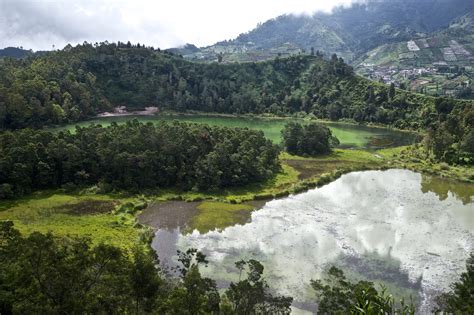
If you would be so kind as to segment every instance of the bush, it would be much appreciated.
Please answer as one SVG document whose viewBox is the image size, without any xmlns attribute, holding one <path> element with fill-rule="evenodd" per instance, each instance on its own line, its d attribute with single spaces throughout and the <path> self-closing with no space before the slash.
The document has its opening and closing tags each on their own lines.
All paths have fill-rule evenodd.
<svg viewBox="0 0 474 315">
<path fill-rule="evenodd" d="M 331 148 L 339 144 L 339 140 L 333 136 L 331 130 L 327 127 L 318 123 L 313 122 L 303 125 L 293 122 L 289 122 L 282 131 L 283 143 L 287 151 L 292 154 L 313 156 L 315 155 L 326 154 L 330 152 Z"/>
<path fill-rule="evenodd" d="M 13 197 L 14 195 L 14 191 L 13 193 L 12 186 L 9 184 L 5 183 L 0 185 L 0 199 L 8 199 Z"/>
<path fill-rule="evenodd" d="M 448 164 L 444 162 L 443 162 L 441 163 L 440 164 L 440 169 L 443 170 L 449 170 L 449 168 L 450 168 Z"/>
</svg>

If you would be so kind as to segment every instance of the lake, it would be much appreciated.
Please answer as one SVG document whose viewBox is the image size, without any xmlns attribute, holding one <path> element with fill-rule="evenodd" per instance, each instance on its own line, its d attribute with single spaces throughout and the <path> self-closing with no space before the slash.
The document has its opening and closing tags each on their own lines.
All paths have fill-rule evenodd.
<svg viewBox="0 0 474 315">
<path fill-rule="evenodd" d="M 76 125 L 82 126 L 86 126 L 92 123 L 100 124 L 104 126 L 109 125 L 113 122 L 122 123 L 135 118 L 143 122 L 151 122 L 156 123 L 162 121 L 168 121 L 177 120 L 187 122 L 207 124 L 217 126 L 235 127 L 255 129 L 263 131 L 266 137 L 276 143 L 281 143 L 281 131 L 289 120 L 304 122 L 307 121 L 292 119 L 272 119 L 245 117 L 212 116 L 204 115 L 157 115 L 155 116 L 131 116 L 103 117 L 90 120 L 57 128 L 59 130 L 73 130 Z M 329 127 L 333 133 L 340 141 L 340 148 L 376 149 L 413 144 L 417 140 L 418 136 L 414 133 L 398 131 L 384 128 L 371 127 L 353 124 L 330 122 L 321 122 Z"/>
<path fill-rule="evenodd" d="M 238 275 L 233 263 L 241 259 L 258 259 L 265 267 L 265 274 L 271 287 L 276 288 L 277 292 L 295 297 L 294 312 L 315 311 L 315 295 L 309 285 L 310 280 L 324 277 L 329 267 L 334 265 L 344 270 L 347 276 L 354 280 L 365 279 L 386 285 L 395 296 L 413 296 L 421 314 L 429 312 L 433 305 L 433 298 L 443 290 L 447 290 L 451 282 L 458 280 L 459 274 L 465 270 L 465 262 L 470 252 L 474 250 L 474 185 L 456 182 L 419 174 L 411 171 L 394 169 L 385 171 L 367 171 L 350 173 L 323 187 L 285 198 L 269 201 L 252 213 L 248 220 L 222 230 L 215 230 L 205 233 L 193 232 L 184 235 L 183 220 L 175 220 L 173 224 L 165 219 L 155 221 L 154 226 L 156 234 L 152 244 L 164 264 L 174 265 L 176 249 L 198 248 L 208 256 L 211 265 L 202 269 L 203 274 L 216 280 L 221 287 L 226 287 L 230 281 L 237 281 Z M 145 213 L 154 211 L 152 206 Z"/>
</svg>

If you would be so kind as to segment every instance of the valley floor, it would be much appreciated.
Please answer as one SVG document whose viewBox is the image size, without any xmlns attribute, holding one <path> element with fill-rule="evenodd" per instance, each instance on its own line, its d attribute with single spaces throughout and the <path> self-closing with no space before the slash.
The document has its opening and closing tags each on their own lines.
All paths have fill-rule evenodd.
<svg viewBox="0 0 474 315">
<path fill-rule="evenodd" d="M 157 204 L 174 202 L 174 206 L 169 208 L 175 210 L 185 204 L 192 216 L 186 216 L 188 231 L 196 229 L 203 233 L 216 228 L 220 229 L 239 223 L 243 223 L 250 218 L 251 212 L 267 200 L 286 196 L 324 185 L 336 179 L 345 173 L 354 171 L 395 168 L 405 168 L 431 175 L 440 176 L 469 183 L 474 182 L 474 168 L 459 166 L 455 167 L 442 164 L 432 164 L 413 157 L 409 146 L 370 152 L 369 151 L 336 149 L 329 155 L 318 157 L 303 157 L 290 155 L 286 153 L 281 153 L 282 170 L 272 179 L 266 182 L 245 187 L 206 192 L 182 192 L 174 190 L 162 190 L 146 196 L 131 196 L 123 194 L 96 194 L 94 189 L 86 189 L 79 192 L 69 193 L 60 190 L 38 192 L 14 201 L 0 201 L 0 220 L 12 220 L 20 231 L 27 234 L 34 232 L 51 232 L 59 236 L 72 235 L 90 237 L 95 243 L 106 242 L 125 248 L 129 248 L 140 242 L 149 240 L 151 230 L 137 222 L 137 214 L 152 202 Z"/>
</svg>

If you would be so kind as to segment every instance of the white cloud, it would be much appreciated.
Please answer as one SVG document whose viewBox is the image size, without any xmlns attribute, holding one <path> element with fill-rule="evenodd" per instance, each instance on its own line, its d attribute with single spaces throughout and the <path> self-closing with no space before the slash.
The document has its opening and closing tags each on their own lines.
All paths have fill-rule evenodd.
<svg viewBox="0 0 474 315">
<path fill-rule="evenodd" d="M 34 49 L 49 49 L 54 45 L 61 47 L 68 43 L 76 44 L 85 41 L 91 42 L 102 41 L 132 41 L 163 48 L 172 47 L 189 42 L 200 46 L 209 45 L 221 40 L 234 38 L 239 34 L 250 30 L 259 23 L 285 13 L 311 13 L 317 11 L 330 11 L 334 6 L 349 4 L 351 0 L 214 0 L 158 0 L 154 1 L 150 0 L 74 0 L 0 0 L 0 47 L 11 46 L 22 46 Z"/>
</svg>

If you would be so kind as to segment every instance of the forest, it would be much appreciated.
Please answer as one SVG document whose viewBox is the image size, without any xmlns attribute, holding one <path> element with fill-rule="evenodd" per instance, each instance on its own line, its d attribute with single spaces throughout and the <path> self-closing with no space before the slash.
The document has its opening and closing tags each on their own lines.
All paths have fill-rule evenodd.
<svg viewBox="0 0 474 315">
<path fill-rule="evenodd" d="M 235 262 L 235 270 L 241 274 L 239 282 L 231 282 L 224 292 L 220 294 L 215 280 L 201 276 L 200 268 L 204 268 L 208 262 L 205 255 L 193 248 L 177 254 L 179 264 L 175 271 L 178 277 L 172 277 L 163 270 L 157 269 L 157 256 L 138 247 L 128 253 L 115 246 L 102 244 L 94 246 L 88 238 L 61 238 L 48 234 L 34 233 L 28 236 L 22 236 L 10 221 L 0 222 L 0 284 L 0 313 L 5 314 L 76 314 L 83 313 L 106 314 L 273 314 L 290 314 L 293 297 L 273 295 L 264 275 L 264 266 L 257 260 L 243 260 Z M 319 312 L 326 314 L 414 314 L 415 309 L 412 303 L 395 300 L 384 288 L 377 290 L 371 281 L 350 282 L 341 270 L 333 267 L 328 270 L 328 279 L 311 281 L 315 301 L 319 301 Z M 473 301 L 470 297 L 474 272 L 474 254 L 467 261 L 467 270 L 452 286 L 454 290 L 438 297 L 436 311 L 469 314 L 474 310 Z"/>
<path fill-rule="evenodd" d="M 122 189 L 130 192 L 169 187 L 187 190 L 205 190 L 244 185 L 262 181 L 273 176 L 280 169 L 279 148 L 263 136 L 263 132 L 246 129 L 236 129 L 175 122 L 156 125 L 150 123 L 146 125 L 135 120 L 122 125 L 114 124 L 108 127 L 97 125 L 77 129 L 73 132 L 66 131 L 60 132 L 26 129 L 18 131 L 5 131 L 0 134 L 0 199 L 24 195 L 35 190 L 61 187 L 71 189 L 98 184 L 103 193 L 115 189 Z"/>
<path fill-rule="evenodd" d="M 279 158 L 281 147 L 275 145 L 260 131 L 175 122 L 154 124 L 131 121 L 106 127 L 94 125 L 64 132 L 48 128 L 62 124 L 82 121 L 119 106 L 136 109 L 152 106 L 176 112 L 194 111 L 215 113 L 287 116 L 302 114 L 320 119 L 381 125 L 424 132 L 426 137 L 416 148 L 422 150 L 423 159 L 458 165 L 474 165 L 474 102 L 420 95 L 358 77 L 343 59 L 334 55 L 327 59 L 319 53 L 281 58 L 263 62 L 235 64 L 205 64 L 189 62 L 179 56 L 143 45 L 119 42 L 92 45 L 88 43 L 18 60 L 7 58 L 0 60 L 0 199 L 11 199 L 50 189 L 74 192 L 96 185 L 99 193 L 123 191 L 144 193 L 173 188 L 180 191 L 219 191 L 274 180 L 284 166 Z M 236 262 L 235 267 L 242 277 L 221 291 L 214 280 L 202 276 L 199 269 L 208 263 L 203 253 L 193 249 L 178 253 L 177 277 L 171 277 L 157 268 L 158 262 L 147 243 L 128 250 L 108 244 L 96 244 L 88 238 L 61 237 L 36 232 L 20 234 L 10 221 L 2 221 L 0 235 L 0 313 L 40 313 L 63 314 L 75 313 L 242 314 L 289 314 L 293 297 L 275 296 L 263 277 L 264 265 L 253 259 Z M 413 314 L 413 305 L 400 303 L 385 291 L 376 289 L 373 283 L 364 281 L 352 283 L 336 268 L 329 271 L 330 280 L 311 282 L 315 300 L 327 313 L 390 313 Z M 283 132 L 283 144 L 289 153 L 306 156 L 329 155 L 336 140 L 327 127 L 311 124 L 289 124 Z M 439 297 L 439 310 L 472 312 L 472 303 L 464 303 L 472 288 L 474 258 L 470 258 L 467 269 L 452 292 Z M 368 153 L 360 158 L 364 162 L 375 154 Z M 321 183 L 331 181 L 331 173 Z M 40 213 L 47 216 L 51 208 Z M 289 188 L 292 182 L 282 182 Z"/>
<path fill-rule="evenodd" d="M 354 74 L 353 69 L 334 54 L 328 61 L 319 54 L 294 56 L 255 63 L 227 64 L 204 64 L 189 62 L 176 55 L 140 45 L 120 43 L 84 44 L 39 56 L 33 56 L 22 60 L 4 59 L 0 61 L 0 129 L 36 128 L 83 120 L 120 105 L 124 105 L 131 109 L 152 106 L 177 111 L 195 110 L 205 112 L 238 114 L 247 113 L 256 114 L 289 115 L 300 112 L 312 114 L 317 118 L 335 120 L 346 119 L 361 123 L 376 123 L 403 129 L 426 130 L 437 137 L 429 137 L 426 142 L 426 150 L 438 160 L 450 163 L 473 164 L 472 128 L 474 112 L 473 102 L 444 98 L 438 99 L 408 92 L 368 80 Z"/>
<path fill-rule="evenodd" d="M 162 270 L 157 269 L 158 261 L 156 255 L 139 247 L 133 249 L 130 253 L 111 245 L 92 245 L 88 238 L 59 238 L 49 234 L 34 233 L 24 238 L 16 229 L 10 221 L 0 222 L 0 284 L 0 314 L 187 314 L 191 315 L 204 314 L 289 314 L 292 297 L 272 296 L 263 274 L 264 267 L 257 261 L 252 260 L 236 262 L 236 271 L 245 272 L 241 280 L 231 284 L 221 298 L 215 281 L 202 276 L 199 269 L 205 267 L 208 262 L 203 254 L 193 249 L 178 253 L 179 266 L 175 269 L 177 278 L 170 277 Z"/>
</svg>

